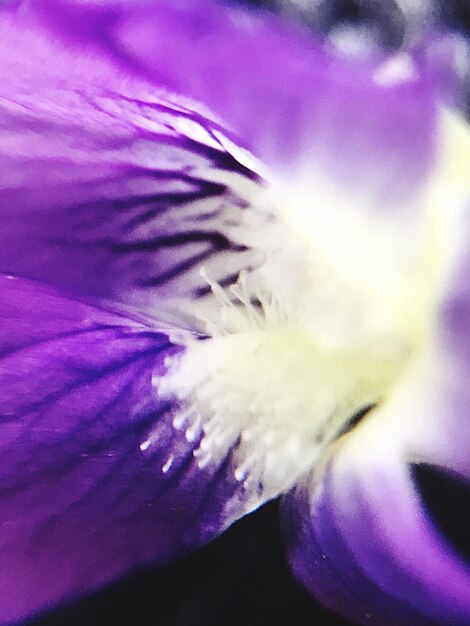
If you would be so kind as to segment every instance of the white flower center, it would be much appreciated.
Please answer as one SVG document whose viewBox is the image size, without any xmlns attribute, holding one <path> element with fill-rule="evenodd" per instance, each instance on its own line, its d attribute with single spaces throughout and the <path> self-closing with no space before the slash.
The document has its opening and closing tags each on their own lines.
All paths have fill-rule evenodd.
<svg viewBox="0 0 470 626">
<path fill-rule="evenodd" d="M 265 251 L 266 261 L 262 270 L 252 275 L 242 274 L 236 284 L 225 290 L 207 278 L 220 304 L 212 314 L 204 312 L 208 339 L 188 341 L 185 353 L 168 363 L 168 376 L 155 381 L 159 394 L 179 398 L 181 407 L 174 417 L 174 427 L 184 431 L 187 439 L 199 442 L 194 452 L 201 470 L 221 462 L 229 452 L 234 458 L 234 478 L 253 491 L 252 506 L 287 489 L 308 469 L 353 416 L 364 407 L 382 403 L 422 347 L 430 333 L 455 236 L 454 230 L 466 176 L 455 167 L 461 162 L 461 127 L 445 114 L 443 123 L 444 157 L 413 206 L 390 212 L 369 206 L 367 197 L 361 206 L 336 189 L 316 183 L 314 197 L 298 190 L 292 199 L 276 187 L 266 194 L 258 211 L 274 211 L 273 227 L 257 234 L 257 246 Z M 465 130 L 466 152 L 470 154 L 468 134 Z"/>
</svg>

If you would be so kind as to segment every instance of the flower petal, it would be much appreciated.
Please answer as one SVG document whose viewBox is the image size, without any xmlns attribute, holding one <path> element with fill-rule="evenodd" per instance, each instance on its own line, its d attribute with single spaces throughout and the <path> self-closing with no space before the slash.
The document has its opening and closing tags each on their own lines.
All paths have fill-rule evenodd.
<svg viewBox="0 0 470 626">
<path fill-rule="evenodd" d="M 356 451 L 350 454 L 344 450 L 332 458 L 322 474 L 289 495 L 284 504 L 284 516 L 291 565 L 296 576 L 325 605 L 363 624 L 394 626 L 400 624 L 428 626 L 432 624 L 461 625 L 468 624 L 470 617 L 470 568 L 447 542 L 429 517 L 407 467 L 406 459 L 388 444 L 386 437 L 376 440 L 374 448 L 356 443 Z"/>
<path fill-rule="evenodd" d="M 469 415 L 470 398 L 468 389 L 470 296 L 468 285 L 469 260 L 468 249 L 468 207 L 462 206 L 454 223 L 455 237 L 430 338 L 388 400 L 348 436 L 339 441 L 321 469 L 285 499 L 284 514 L 291 564 L 296 575 L 319 600 L 362 624 L 394 626 L 398 624 L 437 624 L 462 626 L 470 622 L 470 569 L 468 541 L 468 516 L 470 508 Z M 448 211 L 456 210 L 449 195 Z"/>
<path fill-rule="evenodd" d="M 165 334 L 140 321 L 62 297 L 49 288 L 17 278 L 1 276 L 0 333 L 0 529 L 0 623 L 14 621 L 46 607 L 91 590 L 135 568 L 150 563 L 161 563 L 209 539 L 246 511 L 244 490 L 230 471 L 231 451 L 217 464 L 200 469 L 193 452 L 199 440 L 174 423 L 175 399 L 157 397 L 156 384 L 166 371 L 166 359 L 180 350 Z"/>
<path fill-rule="evenodd" d="M 139 81 L 127 82 L 118 68 L 100 58 L 88 58 L 84 51 L 76 69 L 68 52 L 42 34 L 30 12 L 20 24 L 21 12 L 0 14 L 1 79 L 0 100 L 1 147 L 0 200 L 3 221 L 0 227 L 0 270 L 54 284 L 75 293 L 113 299 L 152 309 L 157 301 L 161 315 L 162 297 L 185 301 L 212 295 L 208 283 L 199 275 L 202 264 L 211 278 L 223 284 L 233 282 L 241 270 L 251 269 L 261 260 L 249 241 L 253 215 L 247 209 L 253 196 L 261 192 L 259 177 L 229 154 L 218 136 L 224 135 L 220 126 L 178 102 L 170 102 L 153 86 Z"/>
<path fill-rule="evenodd" d="M 159 84 L 194 98 L 205 105 L 235 131 L 240 143 L 270 167 L 291 189 L 297 186 L 314 196 L 318 194 L 318 182 L 325 177 L 337 187 L 341 186 L 350 194 L 362 192 L 384 204 L 398 202 L 417 189 L 432 162 L 434 154 L 434 89 L 413 60 L 405 55 L 383 63 L 380 57 L 371 61 L 359 61 L 337 56 L 324 48 L 312 35 L 288 26 L 269 14 L 227 9 L 207 0 L 202 6 L 189 1 L 174 3 L 163 0 L 138 9 L 120 6 L 107 33 L 115 51 Z"/>
<path fill-rule="evenodd" d="M 213 302 L 210 286 L 199 270 L 223 286 L 233 283 L 242 269 L 259 269 L 268 253 L 277 253 L 275 237 L 282 241 L 294 230 L 320 232 L 317 217 L 327 213 L 334 225 L 344 211 L 352 216 L 373 211 L 388 226 L 392 205 L 396 230 L 401 234 L 403 214 L 409 222 L 419 213 L 423 180 L 432 170 L 436 137 L 433 91 L 424 76 L 407 73 L 409 58 L 390 68 L 338 58 L 269 17 L 241 13 L 207 3 L 207 11 L 195 12 L 193 3 L 159 1 L 149 4 L 28 2 L 1 14 L 0 31 L 0 73 L 4 95 L 0 105 L 5 135 L 0 154 L 4 163 L 0 180 L 0 204 L 4 217 L 0 231 L 0 270 L 62 286 L 75 293 L 110 298 L 163 314 L 162 297 L 176 299 L 181 319 L 194 314 L 193 300 L 202 297 Z M 277 171 L 270 193 L 259 177 L 260 165 L 242 146 L 252 149 Z M 267 229 L 287 216 L 293 220 L 280 237 Z M 150 48 L 134 53 L 130 48 L 146 41 Z M 243 52 L 239 59 L 228 53 L 235 47 Z M 273 183 L 272 174 L 264 169 L 263 176 Z M 240 139 L 225 128 L 231 125 Z M 46 30 L 45 22 L 57 29 Z"/>
<path fill-rule="evenodd" d="M 234 131 L 243 145 L 292 183 L 292 176 L 300 174 L 310 180 L 314 168 L 321 162 L 343 178 L 344 184 L 365 188 L 381 174 L 383 196 L 407 189 L 423 177 L 433 153 L 434 90 L 412 61 L 404 55 L 382 65 L 382 58 L 359 61 L 337 56 L 328 52 L 308 33 L 283 23 L 271 14 L 221 6 L 208 0 L 196 3 L 189 0 L 127 3 L 121 2 L 79 2 L 72 0 L 48 0 L 40 4 L 47 23 L 71 46 L 99 49 L 121 66 L 170 90 L 198 101 Z"/>
</svg>

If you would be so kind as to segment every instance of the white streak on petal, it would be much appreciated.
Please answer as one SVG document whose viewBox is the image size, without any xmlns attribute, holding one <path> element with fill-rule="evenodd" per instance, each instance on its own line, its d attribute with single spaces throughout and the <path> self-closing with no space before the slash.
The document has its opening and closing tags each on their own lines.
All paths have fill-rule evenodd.
<svg viewBox="0 0 470 626">
<path fill-rule="evenodd" d="M 141 448 L 139 449 L 143 452 L 147 451 L 150 447 L 152 443 L 152 441 L 148 439 L 147 440 L 141 443 L 139 447 Z"/>
<path fill-rule="evenodd" d="M 174 456 L 172 455 L 169 456 L 169 457 L 162 467 L 162 473 L 166 474 L 170 469 L 172 465 L 174 460 Z"/>
<path fill-rule="evenodd" d="M 195 422 L 187 429 L 185 433 L 185 437 L 188 442 L 195 442 L 201 430 L 202 421 L 200 415 L 197 415 Z"/>
<path fill-rule="evenodd" d="M 410 56 L 405 53 L 398 53 L 381 65 L 374 75 L 374 81 L 379 85 L 386 87 L 391 87 L 403 83 L 410 82 L 418 78 L 417 69 Z"/>
</svg>

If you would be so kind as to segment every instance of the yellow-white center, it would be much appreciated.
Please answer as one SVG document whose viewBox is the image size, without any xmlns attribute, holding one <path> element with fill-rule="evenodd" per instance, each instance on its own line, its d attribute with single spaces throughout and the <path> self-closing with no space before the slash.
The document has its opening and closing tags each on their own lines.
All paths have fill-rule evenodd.
<svg viewBox="0 0 470 626">
<path fill-rule="evenodd" d="M 462 192 L 470 189 L 463 165 L 470 162 L 470 134 L 462 122 L 443 111 L 440 140 L 442 156 L 419 195 L 395 212 L 373 207 L 353 205 L 347 193 L 327 185 L 319 174 L 314 195 L 297 188 L 294 198 L 278 187 L 264 192 L 254 211 L 271 211 L 275 217 L 271 228 L 249 235 L 265 253 L 266 261 L 262 269 L 251 276 L 242 274 L 236 284 L 225 290 L 207 277 L 219 305 L 204 315 L 208 339 L 188 340 L 184 354 L 168 362 L 168 376 L 155 381 L 159 394 L 180 399 L 173 425 L 198 444 L 194 454 L 201 470 L 221 463 L 229 451 L 234 457 L 234 478 L 253 491 L 252 506 L 289 488 L 307 471 L 353 415 L 366 406 L 383 403 L 398 379 L 403 375 L 432 332 L 438 304 L 458 238 L 459 215 L 462 209 Z"/>
</svg>

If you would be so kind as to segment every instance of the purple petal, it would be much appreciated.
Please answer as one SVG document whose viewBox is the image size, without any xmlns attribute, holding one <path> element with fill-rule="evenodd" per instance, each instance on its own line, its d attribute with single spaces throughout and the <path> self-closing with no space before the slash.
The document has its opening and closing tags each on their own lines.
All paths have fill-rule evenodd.
<svg viewBox="0 0 470 626">
<path fill-rule="evenodd" d="M 401 184 L 406 191 L 425 171 L 432 153 L 433 104 L 429 85 L 421 78 L 410 80 L 397 78 L 384 86 L 382 79 L 381 58 L 371 62 L 356 62 L 330 54 L 311 35 L 288 27 L 268 14 L 244 14 L 236 10 L 232 13 L 206 1 L 203 14 L 192 2 L 183 3 L 177 12 L 174 3 L 161 2 L 162 8 L 147 8 L 143 16 L 134 10 L 121 13 L 113 28 L 115 46 L 140 63 L 154 79 L 179 92 L 193 96 L 231 125 L 250 150 L 285 176 L 298 176 L 297 168 L 301 167 L 303 176 L 309 177 L 320 160 L 325 171 L 333 170 L 346 187 L 356 188 L 359 179 L 370 194 L 378 183 L 391 185 L 393 175 L 389 168 L 400 168 L 405 177 Z M 167 67 L 167 55 L 171 48 L 173 64 Z M 147 26 L 146 34 L 140 35 L 143 18 Z M 387 180 L 376 181 L 377 172 L 387 176 Z M 372 153 L 381 163 L 380 168 L 370 159 Z M 166 32 L 165 41 L 160 36 L 164 27 Z M 393 183 L 394 190 L 398 184 L 395 176 Z"/>
<path fill-rule="evenodd" d="M 378 442 L 379 452 L 366 448 L 352 460 L 341 454 L 331 460 L 322 476 L 316 476 L 312 484 L 301 486 L 286 499 L 283 512 L 291 566 L 296 576 L 322 603 L 361 624 L 392 626 L 399 624 L 427 626 L 431 624 L 460 625 L 468 624 L 470 619 L 470 568 L 447 542 L 429 517 L 406 467 L 406 460 L 383 450 L 385 444 Z M 384 464 L 384 455 L 389 457 Z"/>
<path fill-rule="evenodd" d="M 433 91 L 423 76 L 394 80 L 387 69 L 370 63 L 364 65 L 331 56 L 309 39 L 265 16 L 255 17 L 210 4 L 201 12 L 191 3 L 95 3 L 27 2 L 0 13 L 0 76 L 1 80 L 0 119 L 4 129 L 1 145 L 0 203 L 3 219 L 0 228 L 0 270 L 60 286 L 75 294 L 110 298 L 151 311 L 158 307 L 162 318 L 162 298 L 178 300 L 177 308 L 194 315 L 194 298 L 206 297 L 211 302 L 211 290 L 199 270 L 224 286 L 234 282 L 241 270 L 259 268 L 271 241 L 265 227 L 276 212 L 279 193 L 268 196 L 253 158 L 239 148 L 238 141 L 274 166 L 287 203 L 308 200 L 307 213 L 330 200 L 322 185 L 342 194 L 355 208 L 412 208 L 413 199 L 434 161 L 435 136 Z M 241 139 L 224 128 L 231 126 Z"/>
<path fill-rule="evenodd" d="M 37 4 L 43 19 L 68 47 L 75 48 L 77 54 L 100 54 L 121 68 L 202 104 L 237 134 L 243 146 L 254 152 L 260 159 L 284 173 L 291 183 L 292 172 L 308 176 L 319 161 L 342 176 L 345 184 L 366 188 L 374 181 L 391 188 L 383 191 L 384 197 L 413 187 L 426 171 L 433 153 L 434 90 L 418 67 L 409 66 L 406 58 L 396 60 L 393 68 L 380 66 L 382 59 L 360 62 L 338 57 L 325 51 L 311 35 L 288 26 L 268 14 L 231 9 L 206 0 L 196 3 L 189 0 L 127 3 L 121 2 L 81 2 L 49 0 Z M 378 171 L 384 180 L 376 181 Z"/>
<path fill-rule="evenodd" d="M 222 128 L 180 102 L 170 102 L 152 85 L 130 78 L 102 57 L 82 52 L 79 58 L 42 32 L 33 11 L 27 13 L 28 4 L 20 6 L 17 13 L 0 13 L 1 82 L 0 123 L 2 127 L 0 189 L 2 224 L 0 231 L 0 270 L 50 283 L 75 293 L 115 299 L 143 307 L 161 306 L 161 297 L 184 300 L 210 295 L 210 288 L 199 272 L 202 264 L 211 278 L 223 284 L 234 281 L 241 270 L 253 268 L 260 260 L 246 239 L 250 192 L 259 193 L 259 178 L 227 152 L 217 135 Z"/>
<path fill-rule="evenodd" d="M 163 1 L 133 6 L 121 4 L 115 8 L 112 21 L 107 22 L 106 39 L 111 42 L 108 49 L 125 64 L 171 90 L 191 97 L 205 105 L 235 131 L 241 144 L 270 166 L 292 187 L 299 181 L 316 189 L 312 179 L 318 169 L 349 191 L 365 190 L 369 196 L 378 194 L 382 202 L 395 202 L 415 189 L 427 171 L 434 154 L 434 90 L 428 79 L 410 59 L 398 58 L 391 63 L 381 64 L 382 59 L 360 62 L 338 57 L 324 49 L 311 35 L 287 26 L 269 14 L 232 10 L 209 1 L 198 3 L 186 1 L 176 3 Z"/>
<path fill-rule="evenodd" d="M 135 568 L 150 563 L 161 563 L 212 537 L 245 511 L 243 488 L 230 476 L 231 451 L 218 463 L 200 470 L 193 452 L 199 443 L 174 426 L 175 400 L 158 398 L 155 383 L 166 371 L 166 359 L 182 350 L 170 342 L 167 335 L 140 321 L 62 297 L 50 289 L 25 280 L 2 276 L 0 314 L 2 332 L 0 336 L 0 527 L 0 622 L 15 621 L 39 610 L 91 590 Z"/>
</svg>

